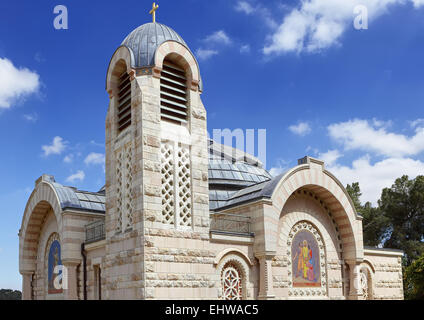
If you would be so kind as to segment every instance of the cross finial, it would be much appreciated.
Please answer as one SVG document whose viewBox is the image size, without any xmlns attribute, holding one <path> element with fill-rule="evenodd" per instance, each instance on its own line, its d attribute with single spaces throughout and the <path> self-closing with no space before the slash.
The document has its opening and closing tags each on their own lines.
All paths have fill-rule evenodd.
<svg viewBox="0 0 424 320">
<path fill-rule="evenodd" d="M 153 22 L 154 24 L 156 21 L 156 16 L 155 18 L 156 10 L 157 10 L 159 6 L 154 2 L 152 6 L 152 8 L 149 13 L 150 14 L 152 14 Z"/>
</svg>

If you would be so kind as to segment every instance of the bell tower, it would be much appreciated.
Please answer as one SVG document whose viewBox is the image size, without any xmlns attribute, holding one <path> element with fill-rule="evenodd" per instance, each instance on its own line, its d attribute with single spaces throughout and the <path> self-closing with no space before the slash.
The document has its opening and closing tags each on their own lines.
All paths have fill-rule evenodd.
<svg viewBox="0 0 424 320">
<path fill-rule="evenodd" d="M 202 86 L 198 64 L 194 56 L 181 37 L 173 30 L 165 25 L 154 22 L 145 24 L 132 31 L 113 54 L 107 72 L 106 88 L 110 99 L 106 120 L 106 256 L 104 267 L 106 283 L 106 299 L 138 298 L 142 299 L 161 298 L 161 293 L 156 289 L 162 261 L 167 258 L 171 264 L 176 258 L 169 253 L 181 248 L 182 239 L 209 240 L 208 159 L 206 112 L 200 97 Z M 158 9 L 154 6 L 153 14 Z"/>
</svg>

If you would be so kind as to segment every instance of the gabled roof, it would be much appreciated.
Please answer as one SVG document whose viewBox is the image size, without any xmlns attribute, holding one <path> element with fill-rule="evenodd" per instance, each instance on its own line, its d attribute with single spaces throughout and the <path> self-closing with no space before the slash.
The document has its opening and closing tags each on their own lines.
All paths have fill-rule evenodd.
<svg viewBox="0 0 424 320">
<path fill-rule="evenodd" d="M 76 188 L 68 186 L 65 186 L 56 182 L 53 176 L 49 175 L 43 175 L 42 180 L 49 183 L 54 189 L 59 199 L 60 205 L 63 210 L 67 209 L 71 209 L 89 212 L 101 213 L 105 213 L 105 195 L 104 191 L 94 192 L 79 190 Z"/>
<path fill-rule="evenodd" d="M 256 184 L 242 189 L 236 192 L 226 201 L 218 208 L 214 210 L 221 210 L 226 209 L 246 203 L 255 201 L 261 199 L 270 199 L 273 193 L 279 182 L 285 173 L 283 173 L 271 179 L 271 180 Z"/>
</svg>

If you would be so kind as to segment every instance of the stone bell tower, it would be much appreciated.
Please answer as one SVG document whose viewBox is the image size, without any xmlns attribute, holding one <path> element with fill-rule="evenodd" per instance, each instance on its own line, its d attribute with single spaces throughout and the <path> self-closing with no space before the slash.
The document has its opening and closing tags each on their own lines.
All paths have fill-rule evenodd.
<svg viewBox="0 0 424 320">
<path fill-rule="evenodd" d="M 134 298 L 144 299 L 165 297 L 167 293 L 157 289 L 160 262 L 173 260 L 163 252 L 173 249 L 177 250 L 183 239 L 207 240 L 209 235 L 208 174 L 208 152 L 207 145 L 206 112 L 200 97 L 202 86 L 198 64 L 194 56 L 181 37 L 173 30 L 165 25 L 154 22 L 142 25 L 129 34 L 112 56 L 107 72 L 106 89 L 110 98 L 106 121 L 106 254 L 103 264 L 106 299 L 117 299 Z"/>
</svg>

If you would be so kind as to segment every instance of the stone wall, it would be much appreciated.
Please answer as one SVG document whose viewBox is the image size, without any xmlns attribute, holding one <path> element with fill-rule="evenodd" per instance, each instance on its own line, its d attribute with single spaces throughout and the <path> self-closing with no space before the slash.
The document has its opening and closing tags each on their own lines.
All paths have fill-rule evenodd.
<svg viewBox="0 0 424 320">
<path fill-rule="evenodd" d="M 365 265 L 368 265 L 371 271 L 372 293 L 372 299 L 379 300 L 404 300 L 403 289 L 402 264 L 402 253 L 397 251 L 365 249 L 364 252 Z"/>
</svg>

